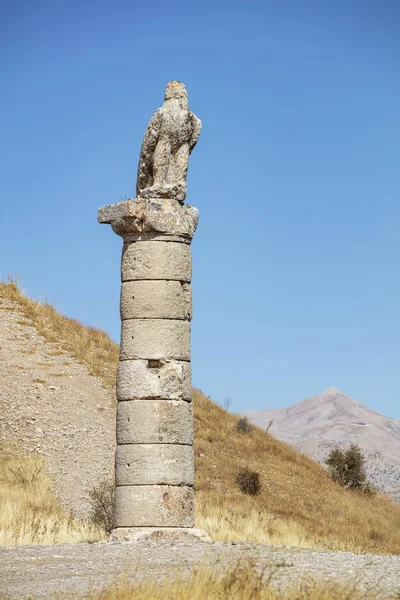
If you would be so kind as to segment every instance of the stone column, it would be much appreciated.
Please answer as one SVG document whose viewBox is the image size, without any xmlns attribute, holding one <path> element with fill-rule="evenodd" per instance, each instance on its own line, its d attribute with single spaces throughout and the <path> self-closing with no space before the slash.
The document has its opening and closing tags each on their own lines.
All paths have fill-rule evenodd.
<svg viewBox="0 0 400 600">
<path fill-rule="evenodd" d="M 152 535 L 178 538 L 189 535 L 207 539 L 207 534 L 194 529 L 194 474 L 192 392 L 190 356 L 190 323 L 192 315 L 191 281 L 192 271 L 190 244 L 198 222 L 198 210 L 169 199 L 141 199 L 126 201 L 99 209 L 98 222 L 111 224 L 113 231 L 124 238 L 121 266 L 121 335 L 120 358 L 117 376 L 117 444 L 115 462 L 115 481 L 116 485 L 114 509 L 115 529 L 111 539 L 129 541 Z"/>
</svg>

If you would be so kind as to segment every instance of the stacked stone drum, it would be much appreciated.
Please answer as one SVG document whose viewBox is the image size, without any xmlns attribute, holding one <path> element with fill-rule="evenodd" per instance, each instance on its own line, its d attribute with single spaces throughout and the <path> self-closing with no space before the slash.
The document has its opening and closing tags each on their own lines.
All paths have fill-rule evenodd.
<svg viewBox="0 0 400 600">
<path fill-rule="evenodd" d="M 198 210 L 190 206 L 167 200 L 133 200 L 99 209 L 99 222 L 111 224 L 115 232 L 124 238 L 121 267 L 121 336 L 120 359 L 117 376 L 117 443 L 115 463 L 115 495 L 114 514 L 116 531 L 127 528 L 192 528 L 194 524 L 194 475 L 192 393 L 190 357 L 190 323 L 192 315 L 191 279 L 192 273 L 190 242 L 197 225 Z"/>
</svg>

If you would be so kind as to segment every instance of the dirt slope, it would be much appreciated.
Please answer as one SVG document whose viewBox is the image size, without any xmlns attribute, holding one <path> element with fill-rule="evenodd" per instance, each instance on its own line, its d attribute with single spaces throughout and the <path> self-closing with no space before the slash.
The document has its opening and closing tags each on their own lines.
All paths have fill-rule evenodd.
<svg viewBox="0 0 400 600">
<path fill-rule="evenodd" d="M 87 516 L 89 508 L 87 491 L 104 478 L 110 478 L 113 471 L 115 428 L 115 411 L 112 392 L 106 390 L 98 378 L 89 375 L 87 367 L 78 363 L 69 353 L 45 341 L 24 318 L 18 304 L 0 296 L 0 449 L 23 453 L 37 452 L 43 456 L 47 471 L 54 481 L 57 495 L 68 510 L 73 510 L 77 516 Z"/>
</svg>

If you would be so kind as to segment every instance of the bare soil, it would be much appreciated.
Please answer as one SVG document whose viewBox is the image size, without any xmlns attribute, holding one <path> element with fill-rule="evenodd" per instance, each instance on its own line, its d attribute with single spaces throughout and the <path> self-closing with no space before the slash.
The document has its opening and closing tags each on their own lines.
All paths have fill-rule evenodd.
<svg viewBox="0 0 400 600">
<path fill-rule="evenodd" d="M 90 509 L 87 491 L 104 479 L 110 480 L 113 476 L 115 437 L 115 410 L 112 394 L 106 390 L 98 378 L 89 375 L 86 367 L 76 362 L 68 353 L 45 341 L 23 317 L 15 303 L 0 297 L 0 451 L 9 450 L 17 454 L 39 453 L 43 458 L 47 472 L 54 482 L 56 494 L 64 508 L 74 513 L 78 517 L 88 516 Z"/>
</svg>

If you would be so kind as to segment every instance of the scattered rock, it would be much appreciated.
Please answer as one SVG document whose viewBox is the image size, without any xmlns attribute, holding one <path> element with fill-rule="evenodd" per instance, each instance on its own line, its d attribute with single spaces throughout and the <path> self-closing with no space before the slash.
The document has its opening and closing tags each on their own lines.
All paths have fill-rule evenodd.
<svg viewBox="0 0 400 600">
<path fill-rule="evenodd" d="M 16 446 L 18 452 L 29 454 L 37 452 L 43 456 L 46 470 L 55 483 L 55 490 L 62 504 L 68 511 L 72 509 L 78 517 L 88 516 L 91 509 L 87 491 L 105 478 L 112 480 L 114 472 L 115 413 L 112 394 L 103 387 L 97 378 L 89 375 L 86 367 L 77 363 L 71 355 L 56 348 L 43 340 L 36 330 L 28 324 L 20 325 L 22 315 L 16 303 L 0 298 L 0 369 L 1 391 L 0 395 L 2 438 Z M 32 386 L 33 379 L 48 381 L 48 385 Z M 58 385 L 58 380 L 61 375 L 68 378 L 68 384 Z M 57 381 L 52 381 L 52 372 L 57 373 Z M 34 427 L 38 419 L 41 426 Z M 52 355 L 56 349 L 58 354 Z"/>
</svg>

